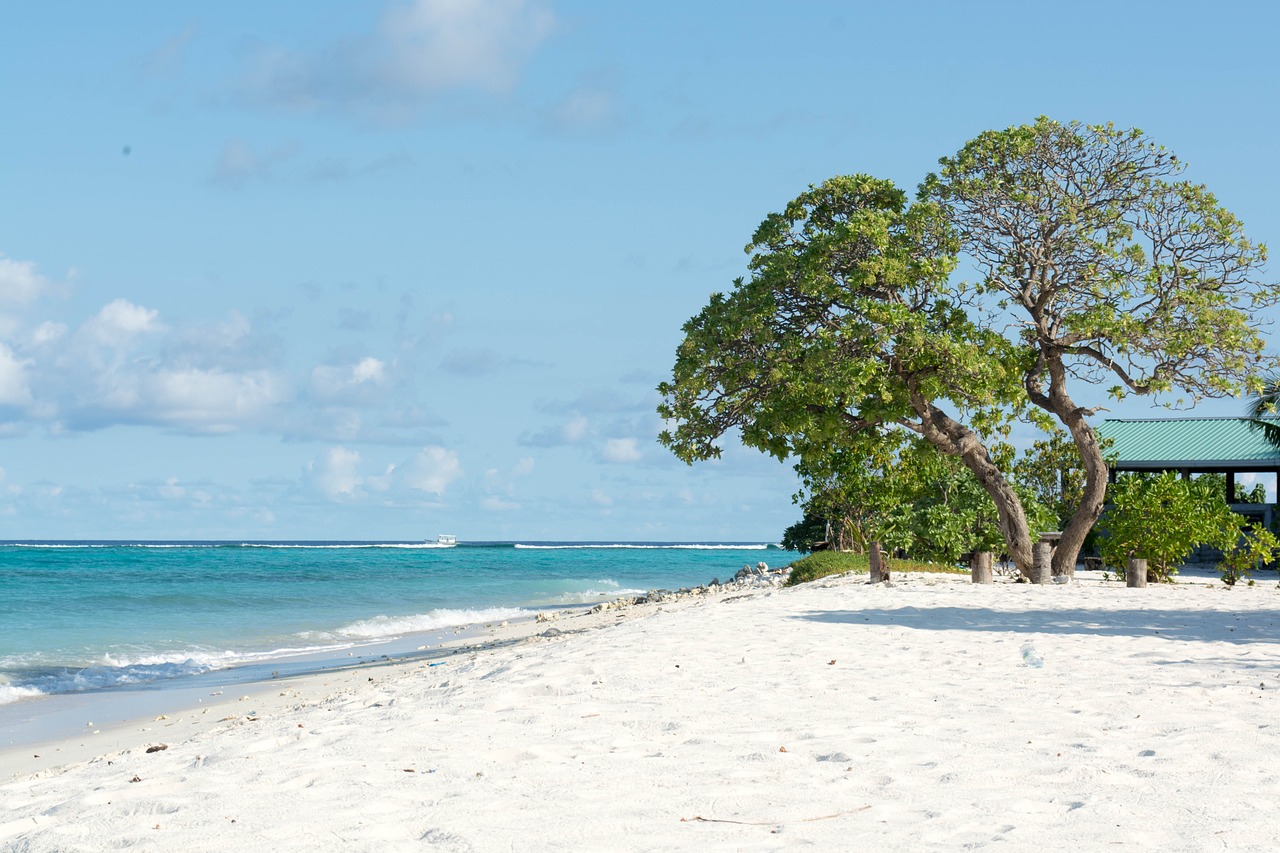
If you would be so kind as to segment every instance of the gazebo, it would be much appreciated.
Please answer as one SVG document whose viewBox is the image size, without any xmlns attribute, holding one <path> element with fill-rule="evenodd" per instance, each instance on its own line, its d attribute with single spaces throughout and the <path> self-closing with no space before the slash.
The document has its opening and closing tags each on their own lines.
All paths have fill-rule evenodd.
<svg viewBox="0 0 1280 853">
<path fill-rule="evenodd" d="M 1260 431 L 1251 428 L 1248 419 L 1222 417 L 1162 419 L 1107 419 L 1096 428 L 1099 438 L 1112 440 L 1108 455 L 1112 456 L 1111 477 L 1126 471 L 1178 471 L 1185 477 L 1200 473 L 1225 474 L 1226 498 L 1234 511 L 1258 520 L 1270 528 L 1274 507 L 1270 504 L 1243 504 L 1234 502 L 1236 475 L 1247 473 L 1274 473 L 1280 483 L 1280 449 L 1271 445 Z"/>
</svg>

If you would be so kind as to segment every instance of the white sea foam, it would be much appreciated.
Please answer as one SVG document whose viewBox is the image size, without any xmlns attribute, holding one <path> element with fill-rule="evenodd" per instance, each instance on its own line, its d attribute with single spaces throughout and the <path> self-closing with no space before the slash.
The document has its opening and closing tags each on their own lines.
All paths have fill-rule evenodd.
<svg viewBox="0 0 1280 853">
<path fill-rule="evenodd" d="M 355 641 L 321 646 L 289 647 L 257 652 L 215 651 L 210 650 L 143 653 L 128 656 L 105 654 L 97 661 L 83 666 L 47 666 L 27 667 L 31 674 L 14 681 L 0 681 L 0 705 L 39 695 L 81 692 L 115 687 L 149 684 L 288 656 L 350 649 L 358 645 Z M 5 659 L 5 666 L 14 666 L 13 659 Z"/>
<path fill-rule="evenodd" d="M 560 604 L 585 604 L 625 596 L 633 596 L 645 594 L 648 590 L 638 589 L 626 589 L 615 586 L 611 588 L 599 589 L 589 588 L 584 590 L 564 592 L 549 599 L 547 603 Z"/>
<path fill-rule="evenodd" d="M 0 705 L 7 704 L 40 695 L 44 692 L 36 688 L 30 687 L 13 685 L 8 683 L 0 683 Z"/>
<path fill-rule="evenodd" d="M 368 549 L 391 549 L 420 550 L 453 549 L 455 545 L 443 544 L 435 542 L 379 543 L 372 542 L 364 543 L 301 544 L 289 543 L 265 543 L 246 542 L 239 543 L 238 547 L 247 548 L 276 549 L 283 550 L 294 549 L 317 550 Z"/>
<path fill-rule="evenodd" d="M 489 608 L 471 610 L 437 609 L 427 613 L 400 617 L 379 616 L 347 625 L 337 629 L 335 635 L 368 639 L 382 638 L 472 624 L 505 620 L 530 616 L 530 611 L 516 608 Z"/>
<path fill-rule="evenodd" d="M 629 544 L 625 543 L 611 544 L 532 544 L 517 543 L 513 546 L 517 549 L 540 550 L 565 550 L 610 549 L 661 550 L 766 550 L 772 546 L 766 544 Z"/>
</svg>

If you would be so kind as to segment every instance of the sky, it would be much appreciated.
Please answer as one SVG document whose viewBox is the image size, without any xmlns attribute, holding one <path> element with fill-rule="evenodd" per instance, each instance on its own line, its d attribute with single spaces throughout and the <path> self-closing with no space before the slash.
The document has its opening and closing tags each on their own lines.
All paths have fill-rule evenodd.
<svg viewBox="0 0 1280 853">
<path fill-rule="evenodd" d="M 982 131 L 1051 118 L 1139 127 L 1191 165 L 1186 177 L 1207 184 L 1256 241 L 1280 241 L 1275 154 L 1280 68 L 1273 45 L 1280 9 L 1268 3 L 688 2 L 609 3 L 568 0 L 8 4 L 0 20 L 0 539 L 423 539 L 450 532 L 463 540 L 773 541 L 799 516 L 791 467 L 730 442 L 721 460 L 686 467 L 658 444 L 657 384 L 668 377 L 684 322 L 746 270 L 743 247 L 760 221 L 807 187 L 839 173 L 867 172 L 911 190 L 938 162 Z M 1240 400 L 1201 406 L 1196 414 L 1236 414 Z M 1138 401 L 1111 413 L 1146 416 L 1149 404 Z"/>
</svg>

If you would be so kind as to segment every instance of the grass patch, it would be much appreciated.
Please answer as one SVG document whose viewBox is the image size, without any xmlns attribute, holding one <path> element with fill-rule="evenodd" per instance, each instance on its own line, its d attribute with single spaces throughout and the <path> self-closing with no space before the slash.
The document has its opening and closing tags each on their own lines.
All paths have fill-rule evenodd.
<svg viewBox="0 0 1280 853">
<path fill-rule="evenodd" d="M 785 585 L 792 586 L 829 576 L 852 572 L 869 574 L 869 555 L 832 551 L 822 551 L 813 553 L 791 564 L 791 573 Z M 890 573 L 926 572 L 960 574 L 969 575 L 969 570 L 950 565 L 915 561 L 907 559 L 892 559 L 887 561 Z"/>
</svg>

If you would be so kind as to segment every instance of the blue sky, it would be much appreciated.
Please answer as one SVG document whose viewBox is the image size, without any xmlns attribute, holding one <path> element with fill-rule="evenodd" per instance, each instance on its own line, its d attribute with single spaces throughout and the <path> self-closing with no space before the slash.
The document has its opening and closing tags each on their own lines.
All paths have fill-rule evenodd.
<svg viewBox="0 0 1280 853">
<path fill-rule="evenodd" d="M 657 445 L 656 384 L 667 376 L 683 322 L 745 270 L 742 248 L 759 221 L 805 188 L 834 174 L 866 171 L 912 189 L 937 161 L 983 130 L 1049 117 L 1140 127 L 1177 153 L 1262 242 L 1280 238 L 1274 146 L 1280 78 L 1273 42 L 1280 15 L 1271 4 L 1085 3 L 607 3 L 560 0 L 425 0 L 360 3 L 18 4 L 0 17 L 0 538 L 422 538 L 449 531 L 464 539 L 770 540 L 797 517 L 790 467 L 741 448 L 689 469 Z M 1200 411 L 1233 414 L 1233 400 Z"/>
</svg>

